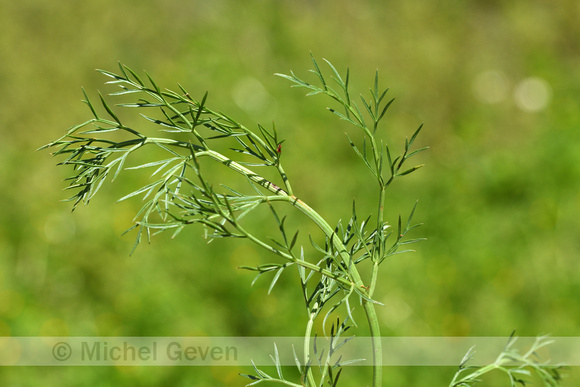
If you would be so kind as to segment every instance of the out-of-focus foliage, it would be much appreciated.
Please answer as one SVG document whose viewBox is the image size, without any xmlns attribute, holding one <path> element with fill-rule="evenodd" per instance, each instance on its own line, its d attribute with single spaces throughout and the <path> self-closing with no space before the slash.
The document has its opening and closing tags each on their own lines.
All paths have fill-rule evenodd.
<svg viewBox="0 0 580 387">
<path fill-rule="evenodd" d="M 361 213 L 369 212 L 359 197 L 374 190 L 343 133 L 349 129 L 323 108 L 324 100 L 308 99 L 271 74 L 309 68 L 309 51 L 331 60 L 338 69 L 351 68 L 353 87 L 370 84 L 377 67 L 396 100 L 386 117 L 385 138 L 394 144 L 424 121 L 421 145 L 432 149 L 418 156 L 427 166 L 397 186 L 387 199 L 387 218 L 394 222 L 398 213 L 420 199 L 415 218 L 425 223 L 421 236 L 428 237 L 415 254 L 402 256 L 387 264 L 376 294 L 388 307 L 379 310 L 384 334 L 403 336 L 507 336 L 514 328 L 521 337 L 549 333 L 555 336 L 578 336 L 580 280 L 579 252 L 580 174 L 580 2 L 569 0 L 553 3 L 545 1 L 398 2 L 348 1 L 111 1 L 90 2 L 25 0 L 0 4 L 0 179 L 0 336 L 60 336 L 302 335 L 302 324 L 294 324 L 303 314 L 296 278 L 286 275 L 272 294 L 267 296 L 269 281 L 259 281 L 251 288 L 252 275 L 236 269 L 239 265 L 260 263 L 264 253 L 236 240 L 206 245 L 198 229 L 185 230 L 175 241 L 161 235 L 129 257 L 133 239 L 119 236 L 129 225 L 138 203 L 112 203 L 136 185 L 129 174 L 72 215 L 57 182 L 66 175 L 47 154 L 34 149 L 61 135 L 66 128 L 89 117 L 79 88 L 107 90 L 95 68 L 114 69 L 119 60 L 135 69 L 146 68 L 161 85 L 182 84 L 199 99 L 207 89 L 214 104 L 249 126 L 274 121 L 284 141 L 285 162 L 296 193 L 331 221 L 349 217 L 354 194 Z M 244 385 L 239 369 L 171 368 L 1 368 L 1 385 L 88 385 L 193 385 L 197 386 Z M 446 385 L 455 371 L 449 368 L 385 368 L 385 381 L 393 385 Z M 345 369 L 344 381 L 361 371 Z M 572 368 L 569 384 L 579 379 Z"/>
</svg>

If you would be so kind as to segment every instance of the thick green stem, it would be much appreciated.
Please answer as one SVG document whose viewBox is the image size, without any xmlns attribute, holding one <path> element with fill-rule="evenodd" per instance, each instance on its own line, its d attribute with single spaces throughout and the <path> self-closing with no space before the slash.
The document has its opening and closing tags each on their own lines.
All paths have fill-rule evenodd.
<svg viewBox="0 0 580 387">
<path fill-rule="evenodd" d="M 373 350 L 373 387 L 378 387 L 382 386 L 382 345 L 379 322 L 374 306 L 371 302 L 363 301 L 363 306 L 365 310 L 369 326 Z"/>
<path fill-rule="evenodd" d="M 350 255 L 338 237 L 335 237 L 334 231 L 331 227 L 317 212 L 302 201 L 294 196 L 287 193 L 282 189 L 241 165 L 214 151 L 206 151 L 195 154 L 198 156 L 206 155 L 240 173 L 279 196 L 289 198 L 291 203 L 317 225 L 332 242 L 343 263 L 348 270 L 352 281 L 352 285 L 357 289 L 359 293 L 365 294 L 369 298 L 364 284 L 356 268 L 352 263 Z M 380 328 L 374 304 L 366 299 L 363 299 L 363 305 L 369 325 L 373 348 L 373 386 L 378 387 L 382 385 L 382 345 L 381 341 Z M 382 215 L 379 220 L 382 222 Z"/>
<path fill-rule="evenodd" d="M 332 240 L 335 248 L 338 252 L 349 271 L 351 278 L 356 289 L 365 293 L 366 288 L 357 270 L 351 263 L 351 259 L 343 244 L 338 237 L 333 237 L 334 231 L 324 220 L 319 214 L 303 202 L 296 198 L 294 205 L 311 219 L 325 234 L 328 238 Z M 380 328 L 374 304 L 366 299 L 363 299 L 363 305 L 369 325 L 370 332 L 373 348 L 373 386 L 378 387 L 382 385 L 382 348 Z"/>
<path fill-rule="evenodd" d="M 308 322 L 305 333 L 304 342 L 304 362 L 305 368 L 310 362 L 310 347 L 311 337 L 315 315 L 315 313 L 310 313 Z M 315 382 L 311 367 L 308 367 L 306 374 L 306 378 L 308 382 L 307 386 L 313 387 L 317 386 Z"/>
<path fill-rule="evenodd" d="M 201 150 L 195 153 L 195 157 L 209 157 L 239 173 L 278 196 L 282 200 L 290 203 L 304 214 L 315 223 L 332 243 L 349 275 L 352 282 L 350 283 L 361 296 L 363 305 L 369 325 L 373 348 L 373 387 L 379 387 L 382 383 L 382 349 L 380 329 L 375 308 L 368 291 L 362 280 L 358 271 L 351 261 L 351 257 L 343 244 L 336 235 L 332 227 L 326 222 L 322 216 L 304 202 L 293 195 L 288 194 L 285 190 L 272 183 L 266 179 L 240 164 L 217 152 L 210 150 Z M 182 142 L 175 140 L 164 139 L 163 144 L 181 147 L 187 147 L 188 145 Z M 382 206 L 379 217 L 382 224 Z M 150 139 L 150 142 L 160 141 L 158 139 L 154 140 Z M 384 196 L 381 196 L 381 200 L 384 200 Z"/>
</svg>

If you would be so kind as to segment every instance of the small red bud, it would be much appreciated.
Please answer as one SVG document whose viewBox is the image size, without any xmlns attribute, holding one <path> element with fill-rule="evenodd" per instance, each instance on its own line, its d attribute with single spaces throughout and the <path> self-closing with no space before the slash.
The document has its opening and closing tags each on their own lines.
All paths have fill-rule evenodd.
<svg viewBox="0 0 580 387">
<path fill-rule="evenodd" d="M 277 153 L 281 154 L 282 149 L 282 145 L 281 143 L 277 145 Z"/>
</svg>

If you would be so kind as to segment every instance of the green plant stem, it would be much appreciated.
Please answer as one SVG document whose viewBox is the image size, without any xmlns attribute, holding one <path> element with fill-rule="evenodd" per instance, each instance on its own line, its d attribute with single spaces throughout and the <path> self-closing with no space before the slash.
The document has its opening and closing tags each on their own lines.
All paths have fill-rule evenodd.
<svg viewBox="0 0 580 387">
<path fill-rule="evenodd" d="M 378 274 L 378 271 L 381 257 L 384 252 L 380 250 L 382 250 L 382 246 L 380 242 L 381 238 L 381 233 L 383 232 L 384 214 L 384 207 L 386 186 L 381 180 L 379 181 L 380 187 L 378 202 L 377 224 L 377 228 L 376 241 L 374 244 L 373 252 L 372 256 L 373 264 L 371 277 L 371 281 L 369 287 L 369 296 L 372 297 L 375 291 Z"/>
<path fill-rule="evenodd" d="M 362 301 L 366 316 L 369 326 L 373 349 L 373 386 L 378 387 L 382 385 L 382 344 L 380 338 L 380 328 L 374 304 L 367 292 L 364 284 L 356 268 L 351 263 L 350 257 L 344 246 L 338 237 L 334 238 L 334 231 L 322 218 L 321 216 L 303 202 L 296 198 L 295 206 L 309 217 L 332 241 L 336 250 L 338 251 L 344 263 L 349 270 L 350 277 L 357 292 L 366 296 Z"/>
<path fill-rule="evenodd" d="M 368 321 L 371 333 L 371 337 L 373 349 L 373 386 L 382 386 L 382 343 L 380 339 L 380 328 L 377 315 L 373 305 L 367 302 L 364 306 Z M 386 186 L 383 182 L 382 177 L 379 177 L 380 188 L 378 202 L 377 225 L 377 229 L 376 241 L 374 245 L 374 253 L 372 259 L 373 263 L 371 275 L 371 279 L 368 292 L 370 297 L 372 297 L 376 287 L 380 261 L 383 253 L 381 241 L 382 237 L 384 217 L 384 207 Z M 374 145 L 374 137 L 373 142 Z"/>
<path fill-rule="evenodd" d="M 354 287 L 358 293 L 364 296 L 362 301 L 369 327 L 372 340 L 373 350 L 373 386 L 378 387 L 382 385 L 382 344 L 380 338 L 380 328 L 375 308 L 366 287 L 363 282 L 358 271 L 352 263 L 349 253 L 332 228 L 318 213 L 304 202 L 293 195 L 289 195 L 287 192 L 245 167 L 217 152 L 209 150 L 196 152 L 196 157 L 207 156 L 225 165 L 235 171 L 245 176 L 254 182 L 274 193 L 297 208 L 316 224 L 326 236 L 333 244 L 335 249 L 341 258 L 343 264 L 348 269 L 351 280 L 350 286 Z M 382 210 L 379 215 L 382 228 Z M 382 190 L 381 200 L 384 201 L 384 190 Z M 374 273 L 375 281 L 376 284 L 376 273 Z M 317 267 L 316 271 L 320 271 Z"/>
<path fill-rule="evenodd" d="M 382 386 L 382 346 L 379 322 L 374 305 L 370 302 L 363 300 L 363 307 L 365 311 L 369 325 L 373 352 L 373 387 L 378 387 Z"/>
<path fill-rule="evenodd" d="M 315 382 L 311 367 L 308 367 L 308 363 L 310 362 L 310 347 L 311 337 L 313 326 L 314 320 L 316 316 L 316 313 L 310 313 L 310 316 L 307 325 L 305 333 L 304 342 L 304 363 L 307 368 L 306 374 L 306 378 L 309 386 L 314 387 L 316 386 L 316 382 Z"/>
</svg>

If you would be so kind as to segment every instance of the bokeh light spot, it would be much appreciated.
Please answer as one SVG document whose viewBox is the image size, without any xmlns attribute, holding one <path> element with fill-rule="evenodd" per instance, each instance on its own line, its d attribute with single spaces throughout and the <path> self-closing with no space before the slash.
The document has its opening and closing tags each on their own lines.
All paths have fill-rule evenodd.
<svg viewBox="0 0 580 387">
<path fill-rule="evenodd" d="M 549 102 L 551 95 L 551 89 L 549 83 L 542 79 L 537 77 L 531 77 L 523 80 L 517 85 L 514 91 L 514 100 L 517 106 L 522 110 L 528 112 L 537 112 L 545 109 Z"/>
</svg>

